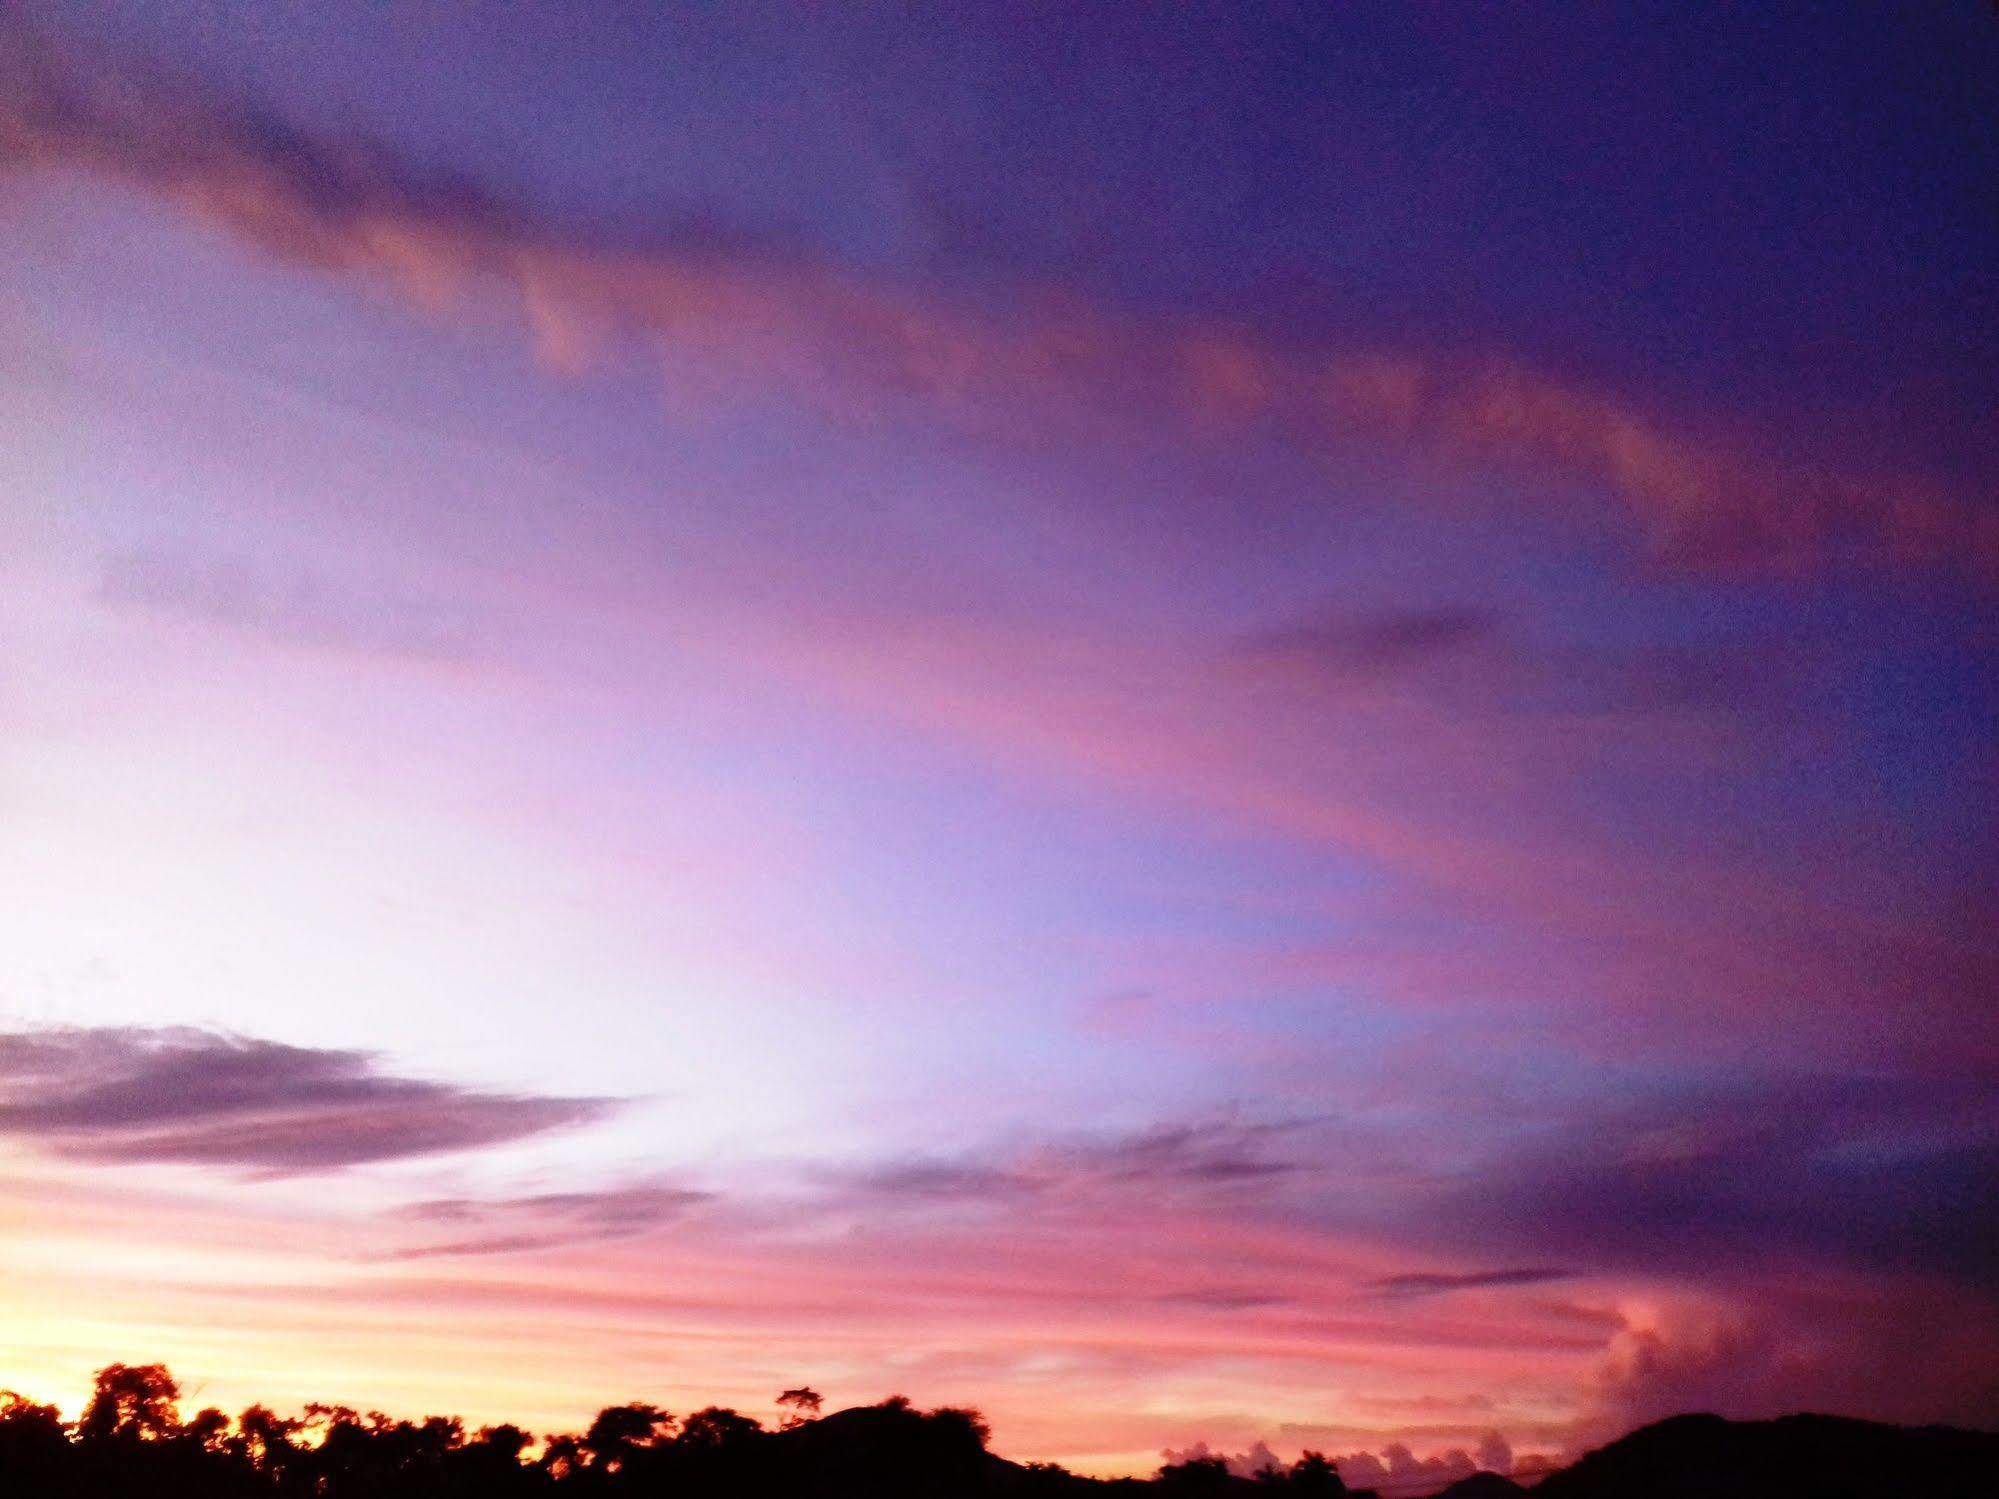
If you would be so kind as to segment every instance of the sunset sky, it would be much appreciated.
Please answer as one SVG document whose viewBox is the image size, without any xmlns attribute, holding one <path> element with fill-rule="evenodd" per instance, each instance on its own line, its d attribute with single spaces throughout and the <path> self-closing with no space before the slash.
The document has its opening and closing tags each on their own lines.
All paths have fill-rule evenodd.
<svg viewBox="0 0 1999 1499">
<path fill-rule="evenodd" d="M 1999 23 L 1982 4 L 385 5 L 0 2 L 0 1384 L 75 1406 L 101 1363 L 165 1359 L 202 1404 L 327 1400 L 564 1429 L 614 1399 L 769 1410 L 779 1388 L 981 1406 L 1005 1455 L 1134 1473 L 1189 1445 L 1371 1455 L 1385 1472 L 1565 1451 L 1682 1409 L 1999 1422 Z"/>
</svg>

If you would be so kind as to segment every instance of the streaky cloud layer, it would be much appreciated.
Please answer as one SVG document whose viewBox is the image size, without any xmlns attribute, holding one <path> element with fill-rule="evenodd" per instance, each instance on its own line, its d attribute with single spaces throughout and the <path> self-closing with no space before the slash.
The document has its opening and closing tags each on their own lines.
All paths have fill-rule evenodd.
<svg viewBox="0 0 1999 1499">
<path fill-rule="evenodd" d="M 974 11 L 919 29 L 860 15 L 512 11 L 482 27 L 330 4 L 249 25 L 226 3 L 161 17 L 111 4 L 76 16 L 29 4 L 0 23 L 0 951 L 0 1300 L 12 1385 L 75 1395 L 106 1360 L 162 1357 L 225 1403 L 322 1399 L 563 1429 L 623 1397 L 762 1408 L 778 1388 L 984 1407 L 1006 1453 L 1131 1473 L 1172 1452 L 1347 1454 L 1351 1474 L 1406 1483 L 1563 1451 L 1688 1406 L 1989 1423 L 1999 1382 L 1999 1029 L 1999 637 L 1992 625 L 1990 217 L 1974 199 L 1999 40 L 1966 20 L 1552 13 L 1447 23 L 1402 7 L 1063 16 Z"/>
<path fill-rule="evenodd" d="M 416 170 L 374 141 L 321 141 L 270 111 L 158 76 L 95 76 L 18 24 L 0 37 L 10 103 L 0 121 L 0 157 L 18 168 L 90 171 L 159 195 L 285 263 L 377 277 L 434 309 L 485 283 L 515 294 L 542 358 L 558 371 L 578 372 L 636 341 L 654 348 L 671 384 L 689 375 L 715 397 L 750 398 L 770 386 L 852 416 L 904 400 L 974 431 L 1039 443 L 1184 422 L 1209 435 L 1276 432 L 1308 448 L 1363 435 L 1458 465 L 1521 462 L 1530 472 L 1597 485 L 1617 498 L 1645 551 L 1680 566 L 1788 572 L 1854 556 L 1873 566 L 1940 568 L 1989 584 L 1999 579 L 1999 523 L 1987 505 L 1921 473 L 1859 474 L 1786 463 L 1675 431 L 1615 396 L 1578 387 L 1499 358 L 1281 346 L 1232 326 L 1131 321 L 1055 288 L 1009 287 L 1003 309 L 975 312 L 786 253 L 746 250 L 696 224 L 652 226 L 629 246 L 593 243 L 459 179 Z"/>
</svg>

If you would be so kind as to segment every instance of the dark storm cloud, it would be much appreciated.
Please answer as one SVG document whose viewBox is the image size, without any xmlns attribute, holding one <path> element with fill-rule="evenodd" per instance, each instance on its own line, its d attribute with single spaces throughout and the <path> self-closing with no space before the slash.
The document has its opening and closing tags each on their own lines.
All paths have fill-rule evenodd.
<svg viewBox="0 0 1999 1499">
<path fill-rule="evenodd" d="M 273 1174 L 309 1172 L 498 1145 L 605 1117 L 615 1106 L 611 1100 L 487 1092 L 387 1073 L 376 1056 L 364 1051 L 308 1048 L 194 1029 L 79 1028 L 0 1035 L 0 1133 L 71 1158 L 116 1163 L 173 1163 L 240 1167 Z"/>
<path fill-rule="evenodd" d="M 1473 1237 L 1496 1235 L 1517 1248 L 1606 1267 L 1688 1270 L 1765 1262 L 1773 1255 L 1887 1271 L 1937 1274 L 1986 1285 L 1999 1283 L 1999 1107 L 1987 1085 L 1927 1079 L 1778 1077 L 1724 1086 L 1690 1087 L 1669 1096 L 1606 1107 L 1547 1135 L 1535 1147 L 1500 1153 L 1436 1200 L 1429 1211 Z"/>
</svg>

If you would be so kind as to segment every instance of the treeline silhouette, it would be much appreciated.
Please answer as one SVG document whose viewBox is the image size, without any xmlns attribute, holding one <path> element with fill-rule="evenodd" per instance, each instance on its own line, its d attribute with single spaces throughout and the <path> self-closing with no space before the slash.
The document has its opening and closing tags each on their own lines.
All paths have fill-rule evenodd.
<svg viewBox="0 0 1999 1499">
<path fill-rule="evenodd" d="M 158 1499 L 653 1499 L 935 1499 L 1165 1493 L 1195 1495 L 1253 1492 L 1317 1498 L 1348 1493 L 1332 1463 L 1315 1453 L 1249 1481 L 1233 1477 L 1218 1458 L 1167 1465 L 1154 1480 L 1096 1480 L 1044 1463 L 1014 1464 L 987 1451 L 989 1428 L 976 1410 L 950 1407 L 922 1411 L 902 1397 L 822 1415 L 820 1396 L 804 1386 L 777 1397 L 785 1418 L 773 1428 L 735 1410 L 711 1406 L 681 1417 L 645 1402 L 606 1407 L 583 1432 L 536 1436 L 510 1423 L 469 1430 L 456 1416 L 410 1420 L 316 1403 L 294 1418 L 255 1404 L 234 1417 L 210 1406 L 183 1417 L 180 1386 L 165 1365 L 111 1364 L 97 1373 L 92 1397 L 75 1423 L 65 1423 L 56 1407 L 0 1391 L 0 1494 L 35 1499 L 100 1499 L 127 1495 Z"/>
<path fill-rule="evenodd" d="M 256 1404 L 233 1417 L 211 1406 L 183 1416 L 180 1386 L 164 1365 L 111 1364 L 98 1372 L 91 1398 L 75 1422 L 65 1422 L 56 1407 L 0 1390 L 0 1499 L 422 1499 L 1059 1499 L 1063 1496 L 1227 1496 L 1255 1499 L 1349 1494 L 1334 1464 L 1317 1452 L 1245 1477 L 1214 1456 L 1167 1464 L 1152 1479 L 1090 1479 L 1046 1463 L 1016 1464 L 987 1451 L 988 1428 L 976 1410 L 956 1407 L 921 1410 L 902 1397 L 822 1415 L 819 1394 L 803 1386 L 780 1393 L 777 1425 L 714 1405 L 680 1417 L 645 1402 L 606 1407 L 584 1431 L 537 1438 L 509 1423 L 469 1430 L 455 1416 L 408 1420 L 321 1403 L 288 1417 Z M 1641 1428 L 1546 1477 L 1535 1499 L 1988 1499 L 1999 1492 L 1999 1434 L 1939 1427 L 1903 1427 L 1813 1414 L 1749 1422 L 1688 1414 Z M 1480 1472 L 1443 1490 L 1444 1499 L 1506 1499 L 1529 1492 L 1501 1475 Z"/>
</svg>

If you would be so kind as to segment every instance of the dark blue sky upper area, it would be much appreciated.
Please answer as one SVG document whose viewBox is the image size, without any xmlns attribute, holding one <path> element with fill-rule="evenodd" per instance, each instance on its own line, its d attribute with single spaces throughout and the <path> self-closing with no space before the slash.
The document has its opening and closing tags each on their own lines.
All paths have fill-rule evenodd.
<svg viewBox="0 0 1999 1499">
<path fill-rule="evenodd" d="M 1520 358 L 1727 426 L 1739 420 L 1796 451 L 1978 480 L 1999 456 L 1999 320 L 1992 267 L 1999 264 L 1999 26 L 1983 5 L 1337 5 L 864 7 L 530 5 L 485 8 L 207 3 L 43 7 L 46 30 L 252 98 L 315 133 L 376 137 L 424 167 L 459 174 L 585 234 L 821 261 L 977 298 L 1054 288 L 1127 313 L 1236 319 L 1267 336 Z"/>
</svg>

